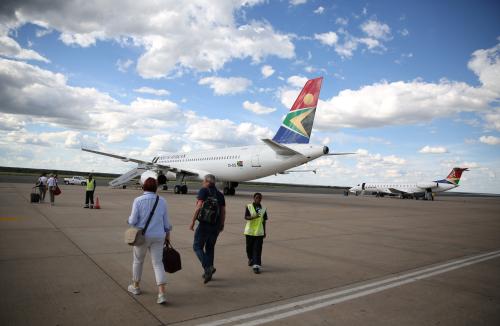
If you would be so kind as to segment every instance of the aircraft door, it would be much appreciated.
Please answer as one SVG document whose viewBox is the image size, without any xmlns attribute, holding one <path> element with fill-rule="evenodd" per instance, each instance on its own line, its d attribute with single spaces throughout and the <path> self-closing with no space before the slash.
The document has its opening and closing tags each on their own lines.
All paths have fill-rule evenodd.
<svg viewBox="0 0 500 326">
<path fill-rule="evenodd" d="M 258 153 L 253 153 L 252 156 L 251 161 L 252 167 L 261 167 L 260 160 L 260 154 Z"/>
<path fill-rule="evenodd" d="M 362 190 L 365 190 L 365 183 L 362 183 Z"/>
</svg>

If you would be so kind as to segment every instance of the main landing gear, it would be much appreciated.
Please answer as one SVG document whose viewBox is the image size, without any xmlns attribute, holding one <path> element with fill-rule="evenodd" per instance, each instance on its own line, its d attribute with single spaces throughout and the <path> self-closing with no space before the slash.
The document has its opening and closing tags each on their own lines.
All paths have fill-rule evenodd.
<svg viewBox="0 0 500 326">
<path fill-rule="evenodd" d="M 223 189 L 223 190 L 224 195 L 228 195 L 232 196 L 235 195 L 236 189 L 236 188 L 238 185 L 238 183 L 236 182 L 224 182 Z"/>
<path fill-rule="evenodd" d="M 187 194 L 188 190 L 188 188 L 184 180 L 185 175 L 183 174 L 177 174 L 176 179 L 176 184 L 174 187 L 174 193 L 177 194 Z"/>
<path fill-rule="evenodd" d="M 186 184 L 182 185 L 175 185 L 174 188 L 174 193 L 177 194 L 187 194 L 188 190 L 188 188 Z"/>
</svg>

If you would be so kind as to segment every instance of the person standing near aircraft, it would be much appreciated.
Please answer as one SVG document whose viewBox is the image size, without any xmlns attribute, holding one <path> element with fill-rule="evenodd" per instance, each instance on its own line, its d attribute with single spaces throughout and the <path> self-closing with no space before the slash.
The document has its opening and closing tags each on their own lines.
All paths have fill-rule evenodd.
<svg viewBox="0 0 500 326">
<path fill-rule="evenodd" d="M 92 174 L 89 174 L 87 179 L 86 182 L 86 195 L 85 204 L 84 208 L 94 208 L 94 193 L 96 186 L 96 182 Z M 89 204 L 89 200 L 90 202 L 90 207 Z"/>
<path fill-rule="evenodd" d="M 53 207 L 54 203 L 55 193 L 57 186 L 57 175 L 51 174 L 50 178 L 47 181 L 48 188 L 50 197 L 50 202 Z"/>
<path fill-rule="evenodd" d="M 253 268 L 254 273 L 259 274 L 261 270 L 261 259 L 263 243 L 263 240 L 266 236 L 266 222 L 268 217 L 266 208 L 261 205 L 262 197 L 262 193 L 255 193 L 253 197 L 253 203 L 248 204 L 245 211 L 245 219 L 247 220 L 244 232 L 246 239 L 246 249 L 248 260 L 248 265 Z"/>
<path fill-rule="evenodd" d="M 141 294 L 140 285 L 146 251 L 150 252 L 153 267 L 156 281 L 158 288 L 158 293 L 157 304 L 166 304 L 166 286 L 167 280 L 162 260 L 163 256 L 163 248 L 165 243 L 170 240 L 170 234 L 172 227 L 168 216 L 167 205 L 165 199 L 156 194 L 157 188 L 157 181 L 153 178 L 147 178 L 143 185 L 144 194 L 134 200 L 131 214 L 128 220 L 128 224 L 145 230 L 145 242 L 141 245 L 133 246 L 133 283 L 128 286 L 128 291 L 135 295 Z M 148 224 L 147 224 L 150 214 L 152 214 Z"/>
<path fill-rule="evenodd" d="M 47 184 L 48 178 L 46 177 L 46 173 L 42 173 L 38 180 L 38 185 L 40 193 L 40 199 L 43 203 L 45 198 L 47 190 Z"/>
<path fill-rule="evenodd" d="M 214 175 L 209 174 L 204 176 L 203 187 L 198 191 L 196 207 L 189 229 L 193 231 L 197 219 L 199 222 L 194 235 L 193 249 L 201 263 L 204 270 L 203 278 L 205 284 L 211 281 L 212 277 L 216 270 L 214 267 L 214 256 L 215 246 L 219 233 L 223 231 L 224 227 L 226 210 L 225 209 L 225 199 L 223 194 L 215 187 L 216 180 Z"/>
</svg>

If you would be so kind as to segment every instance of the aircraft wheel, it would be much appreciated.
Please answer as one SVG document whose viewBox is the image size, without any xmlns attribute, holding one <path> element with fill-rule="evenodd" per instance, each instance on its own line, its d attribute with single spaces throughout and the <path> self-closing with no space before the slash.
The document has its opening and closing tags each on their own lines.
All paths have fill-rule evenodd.
<svg viewBox="0 0 500 326">
<path fill-rule="evenodd" d="M 126 187 L 128 186 L 124 185 L 123 184 L 122 189 L 126 189 Z"/>
<path fill-rule="evenodd" d="M 229 195 L 230 193 L 230 188 L 228 187 L 224 187 L 223 192 L 224 195 Z"/>
<path fill-rule="evenodd" d="M 175 185 L 174 188 L 174 193 L 176 194 L 180 194 L 181 192 L 181 186 L 177 185 Z"/>
<path fill-rule="evenodd" d="M 235 188 L 229 188 L 229 195 L 233 196 L 234 194 L 235 196 Z"/>
<path fill-rule="evenodd" d="M 164 184 L 162 187 L 163 190 L 166 191 L 168 190 L 168 185 Z"/>
<path fill-rule="evenodd" d="M 187 194 L 188 190 L 188 189 L 187 185 L 182 185 L 180 190 L 182 194 Z"/>
</svg>

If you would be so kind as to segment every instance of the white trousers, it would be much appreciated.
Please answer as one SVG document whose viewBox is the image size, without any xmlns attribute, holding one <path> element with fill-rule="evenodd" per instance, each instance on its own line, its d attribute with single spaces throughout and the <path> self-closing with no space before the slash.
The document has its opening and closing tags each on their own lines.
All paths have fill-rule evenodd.
<svg viewBox="0 0 500 326">
<path fill-rule="evenodd" d="M 143 269 L 143 265 L 146 254 L 149 248 L 150 254 L 155 275 L 157 285 L 166 284 L 167 282 L 166 276 L 162 260 L 164 243 L 165 239 L 163 238 L 146 238 L 144 244 L 140 246 L 133 246 L 133 282 L 140 282 L 142 274 Z"/>
</svg>

